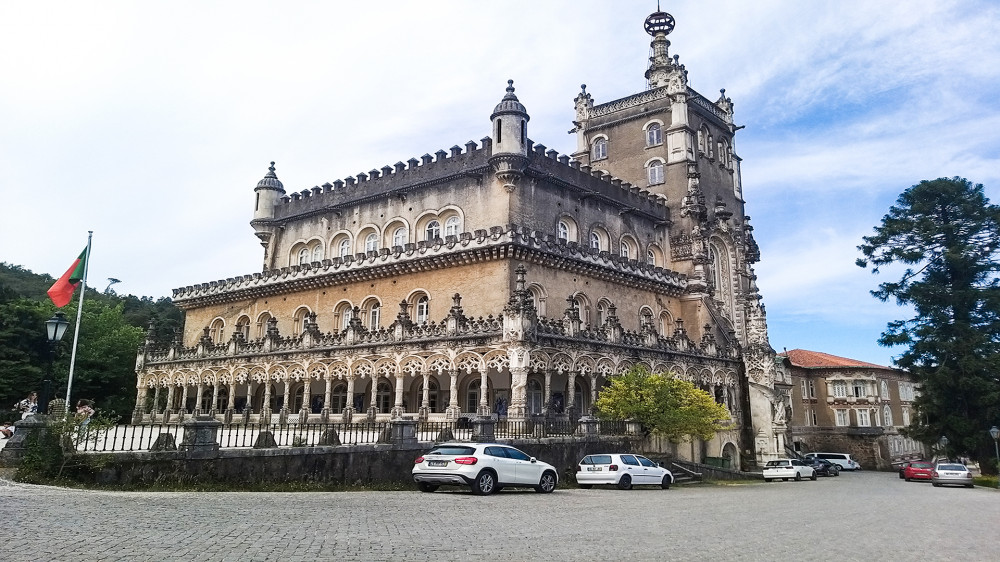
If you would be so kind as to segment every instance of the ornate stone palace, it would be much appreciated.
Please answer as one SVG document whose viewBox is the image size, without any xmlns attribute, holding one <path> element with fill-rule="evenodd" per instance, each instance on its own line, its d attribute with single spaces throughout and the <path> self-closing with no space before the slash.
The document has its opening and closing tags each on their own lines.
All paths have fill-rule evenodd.
<svg viewBox="0 0 1000 562">
<path fill-rule="evenodd" d="M 710 443 L 695 443 L 681 456 L 730 458 L 734 465 L 779 454 L 779 434 L 785 433 L 783 393 L 774 391 L 778 374 L 752 266 L 760 257 L 744 207 L 731 99 L 722 94 L 714 103 L 688 86 L 687 68 L 667 52 L 674 19 L 659 11 L 644 22 L 652 39 L 646 91 L 597 105 L 584 85 L 575 100 L 576 153 L 563 156 L 528 138 L 529 115 L 511 83 L 490 115 L 490 137 L 288 194 L 272 166 L 255 188 L 252 226 L 264 250 L 263 271 L 174 290 L 174 302 L 186 312 L 185 329 L 166 350 L 147 343 L 138 353 L 135 423 L 175 421 L 189 414 L 292 423 L 409 417 L 432 421 L 494 415 L 517 421 L 548 417 L 574 420 L 589 414 L 604 383 L 635 364 L 693 381 L 728 406 L 734 421 Z"/>
</svg>

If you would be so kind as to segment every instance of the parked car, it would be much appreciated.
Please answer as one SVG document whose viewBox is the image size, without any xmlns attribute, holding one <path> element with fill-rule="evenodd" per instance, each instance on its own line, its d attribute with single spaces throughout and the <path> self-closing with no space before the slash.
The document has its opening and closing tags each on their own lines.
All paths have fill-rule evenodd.
<svg viewBox="0 0 1000 562">
<path fill-rule="evenodd" d="M 807 478 L 815 481 L 817 478 L 816 471 L 803 460 L 786 458 L 768 461 L 763 470 L 764 481 L 769 482 L 778 479 L 786 481 L 792 478 L 797 481 Z"/>
<path fill-rule="evenodd" d="M 842 470 L 861 470 L 861 465 L 852 459 L 850 454 L 838 453 L 813 452 L 805 455 L 807 457 L 824 459 L 839 465 Z"/>
<path fill-rule="evenodd" d="M 668 489 L 675 482 L 672 472 L 643 456 L 635 454 L 596 454 L 586 456 L 580 461 L 576 477 L 579 488 L 590 488 L 595 485 L 615 485 L 620 489 L 626 490 L 630 489 L 635 485 L 658 485 L 664 489 Z"/>
<path fill-rule="evenodd" d="M 932 463 L 925 461 L 911 461 L 906 464 L 902 471 L 902 477 L 908 482 L 912 480 L 932 480 L 932 474 L 934 470 L 934 466 Z"/>
<path fill-rule="evenodd" d="M 970 488 L 974 487 L 972 474 L 967 467 L 959 463 L 938 463 L 934 468 L 931 475 L 931 479 L 932 485 L 936 487 L 947 484 L 962 485 Z"/>
<path fill-rule="evenodd" d="M 827 460 L 813 457 L 808 457 L 803 461 L 813 468 L 817 475 L 822 476 L 834 477 L 839 476 L 840 466 Z"/>
<path fill-rule="evenodd" d="M 504 487 L 528 487 L 542 493 L 551 493 L 558 484 L 558 475 L 555 468 L 511 446 L 494 443 L 446 443 L 435 446 L 429 451 L 415 460 L 411 474 L 421 492 L 433 492 L 443 485 L 469 486 L 475 495 L 488 495 L 499 491 Z"/>
</svg>

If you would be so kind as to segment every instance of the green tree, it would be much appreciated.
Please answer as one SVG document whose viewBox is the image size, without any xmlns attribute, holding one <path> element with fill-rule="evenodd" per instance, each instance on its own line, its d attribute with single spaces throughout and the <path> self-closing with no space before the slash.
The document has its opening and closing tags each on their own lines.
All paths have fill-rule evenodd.
<svg viewBox="0 0 1000 562">
<path fill-rule="evenodd" d="M 884 346 L 907 346 L 895 363 L 913 374 L 921 389 L 915 403 L 918 415 L 914 417 L 908 434 L 928 443 L 936 442 L 942 434 L 949 438 L 949 449 L 985 462 L 993 456 L 993 444 L 986 431 L 1000 421 L 1000 293 L 997 254 L 1000 241 L 1000 207 L 990 204 L 982 186 L 957 177 L 923 181 L 903 192 L 871 236 L 864 237 L 859 249 L 865 257 L 856 263 L 878 274 L 882 266 L 901 265 L 905 267 L 899 280 L 883 282 L 871 293 L 883 302 L 894 298 L 898 305 L 912 307 L 914 317 L 890 322 L 878 342 Z M 984 469 L 994 468 L 991 463 L 983 462 Z"/>
<path fill-rule="evenodd" d="M 603 389 L 595 405 L 595 409 L 599 418 L 617 420 L 632 420 L 638 422 L 645 432 L 663 436 L 677 443 L 687 436 L 694 436 L 706 440 L 711 439 L 731 417 L 725 407 L 716 403 L 710 394 L 696 387 L 691 383 L 666 374 L 654 374 L 639 365 L 621 375 L 610 379 L 610 384 Z"/>
<path fill-rule="evenodd" d="M 41 391 L 41 385 L 49 357 L 48 345 L 45 333 L 44 322 L 52 315 L 54 308 L 33 300 L 18 298 L 4 300 L 0 298 L 0 409 L 3 413 L 0 419 L 11 419 L 15 417 L 10 410 L 15 402 L 22 399 L 31 391 Z"/>
</svg>

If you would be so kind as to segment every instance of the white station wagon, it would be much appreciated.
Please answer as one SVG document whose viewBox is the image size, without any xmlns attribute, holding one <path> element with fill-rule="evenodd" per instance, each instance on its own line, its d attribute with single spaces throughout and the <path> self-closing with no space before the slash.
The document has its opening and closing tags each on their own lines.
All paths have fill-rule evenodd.
<svg viewBox="0 0 1000 562">
<path fill-rule="evenodd" d="M 786 481 L 792 479 L 799 481 L 806 477 L 813 481 L 817 480 L 817 475 L 812 467 L 801 460 L 797 459 L 786 459 L 769 460 L 763 469 L 763 477 L 766 482 L 779 479 Z"/>
<path fill-rule="evenodd" d="M 672 472 L 643 456 L 634 454 L 597 454 L 584 457 L 579 463 L 576 478 L 579 488 L 590 488 L 594 485 L 615 485 L 620 489 L 626 490 L 630 489 L 635 485 L 657 485 L 667 490 L 674 481 Z"/>
</svg>

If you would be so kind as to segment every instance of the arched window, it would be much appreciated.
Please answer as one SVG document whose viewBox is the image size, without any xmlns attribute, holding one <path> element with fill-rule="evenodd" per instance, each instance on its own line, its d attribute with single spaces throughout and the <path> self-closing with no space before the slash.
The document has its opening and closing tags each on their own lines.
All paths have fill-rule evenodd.
<svg viewBox="0 0 1000 562">
<path fill-rule="evenodd" d="M 312 258 L 311 258 L 313 262 L 318 262 L 323 260 L 324 256 L 324 248 L 322 244 L 318 244 L 312 248 L 312 254 Z"/>
<path fill-rule="evenodd" d="M 215 344 L 219 344 L 223 342 L 225 338 L 224 332 L 225 326 L 225 322 L 222 318 L 217 318 L 212 323 L 210 327 L 210 338 Z"/>
<path fill-rule="evenodd" d="M 407 232 L 406 228 L 401 226 L 397 228 L 393 231 L 392 242 L 392 247 L 399 246 L 404 246 L 407 241 Z"/>
<path fill-rule="evenodd" d="M 340 320 L 340 326 L 341 330 L 347 329 L 353 316 L 353 310 L 352 306 L 349 302 L 345 302 L 339 305 L 338 305 L 335 311 L 335 315 L 339 316 Z"/>
<path fill-rule="evenodd" d="M 527 384 L 527 397 L 529 414 L 537 415 L 542 413 L 543 401 L 544 394 L 541 384 L 536 379 L 530 379 Z"/>
<path fill-rule="evenodd" d="M 378 330 L 380 325 L 380 314 L 381 310 L 380 303 L 376 301 L 373 301 L 370 306 L 368 316 L 369 324 L 368 328 L 372 331 Z"/>
<path fill-rule="evenodd" d="M 664 171 L 663 162 L 659 160 L 655 160 L 648 163 L 647 171 L 648 181 L 649 185 L 655 185 L 664 183 Z"/>
<path fill-rule="evenodd" d="M 623 258 L 630 259 L 631 251 L 630 245 L 628 241 L 622 240 L 620 244 L 620 256 Z"/>
<path fill-rule="evenodd" d="M 662 133 L 660 124 L 656 123 L 651 123 L 646 130 L 646 146 L 654 146 L 662 144 Z"/>
<path fill-rule="evenodd" d="M 380 413 L 389 413 L 393 405 L 392 388 L 386 381 L 379 381 L 377 385 L 376 398 L 376 407 Z"/>
<path fill-rule="evenodd" d="M 881 382 L 881 398 L 885 400 L 889 400 L 889 389 L 887 381 L 883 380 Z"/>
<path fill-rule="evenodd" d="M 303 332 L 305 327 L 305 319 L 311 310 L 304 306 L 296 310 L 293 316 L 293 335 L 297 336 Z"/>
<path fill-rule="evenodd" d="M 885 405 L 883 409 L 883 418 L 885 426 L 893 426 L 893 420 L 892 413 L 891 409 L 889 405 Z"/>
<path fill-rule="evenodd" d="M 564 221 L 559 221 L 557 229 L 557 236 L 559 240 L 566 242 L 569 238 L 569 228 L 568 224 Z"/>
<path fill-rule="evenodd" d="M 425 240 L 432 241 L 440 238 L 441 232 L 441 228 L 440 224 L 437 220 L 433 220 L 428 222 L 425 228 Z"/>
<path fill-rule="evenodd" d="M 375 233 L 369 233 L 365 239 L 365 253 L 379 250 L 378 249 L 378 235 Z"/>
<path fill-rule="evenodd" d="M 429 313 L 429 299 L 425 294 L 424 296 L 419 297 L 416 303 L 415 312 L 415 319 L 417 323 L 425 323 L 428 321 Z"/>
<path fill-rule="evenodd" d="M 459 225 L 460 221 L 458 216 L 450 216 L 445 222 L 445 235 L 447 236 L 451 235 L 456 236 L 459 234 Z"/>
<path fill-rule="evenodd" d="M 310 252 L 308 248 L 302 247 L 298 252 L 298 265 L 302 265 L 308 263 L 310 256 Z"/>
<path fill-rule="evenodd" d="M 339 243 L 338 251 L 338 255 L 342 258 L 350 254 L 351 246 L 350 240 L 344 237 Z"/>
<path fill-rule="evenodd" d="M 267 333 L 268 323 L 272 317 L 268 312 L 260 313 L 256 323 L 257 334 L 256 338 L 263 338 Z"/>
<path fill-rule="evenodd" d="M 647 250 L 646 260 L 648 265 L 652 266 L 656 266 L 656 256 L 653 250 Z"/>
<path fill-rule="evenodd" d="M 477 378 L 469 382 L 467 389 L 466 396 L 467 402 L 465 412 L 477 412 L 479 404 L 480 388 L 480 379 Z"/>
<path fill-rule="evenodd" d="M 596 327 L 602 327 L 607 320 L 609 312 L 609 302 L 603 299 L 598 302 L 596 309 Z"/>
<path fill-rule="evenodd" d="M 592 160 L 599 160 L 607 158 L 607 139 L 602 137 L 597 139 L 593 142 L 592 151 Z"/>
<path fill-rule="evenodd" d="M 708 134 L 702 129 L 697 130 L 697 144 L 699 153 L 703 154 L 706 152 L 705 143 L 705 138 Z"/>
<path fill-rule="evenodd" d="M 244 340 L 250 340 L 250 328 L 249 330 L 250 321 L 249 317 L 244 315 L 237 319 L 236 324 L 236 331 L 242 334 Z"/>
<path fill-rule="evenodd" d="M 599 234 L 595 232 L 591 232 L 590 237 L 590 247 L 594 249 L 601 250 L 601 238 Z"/>
</svg>

